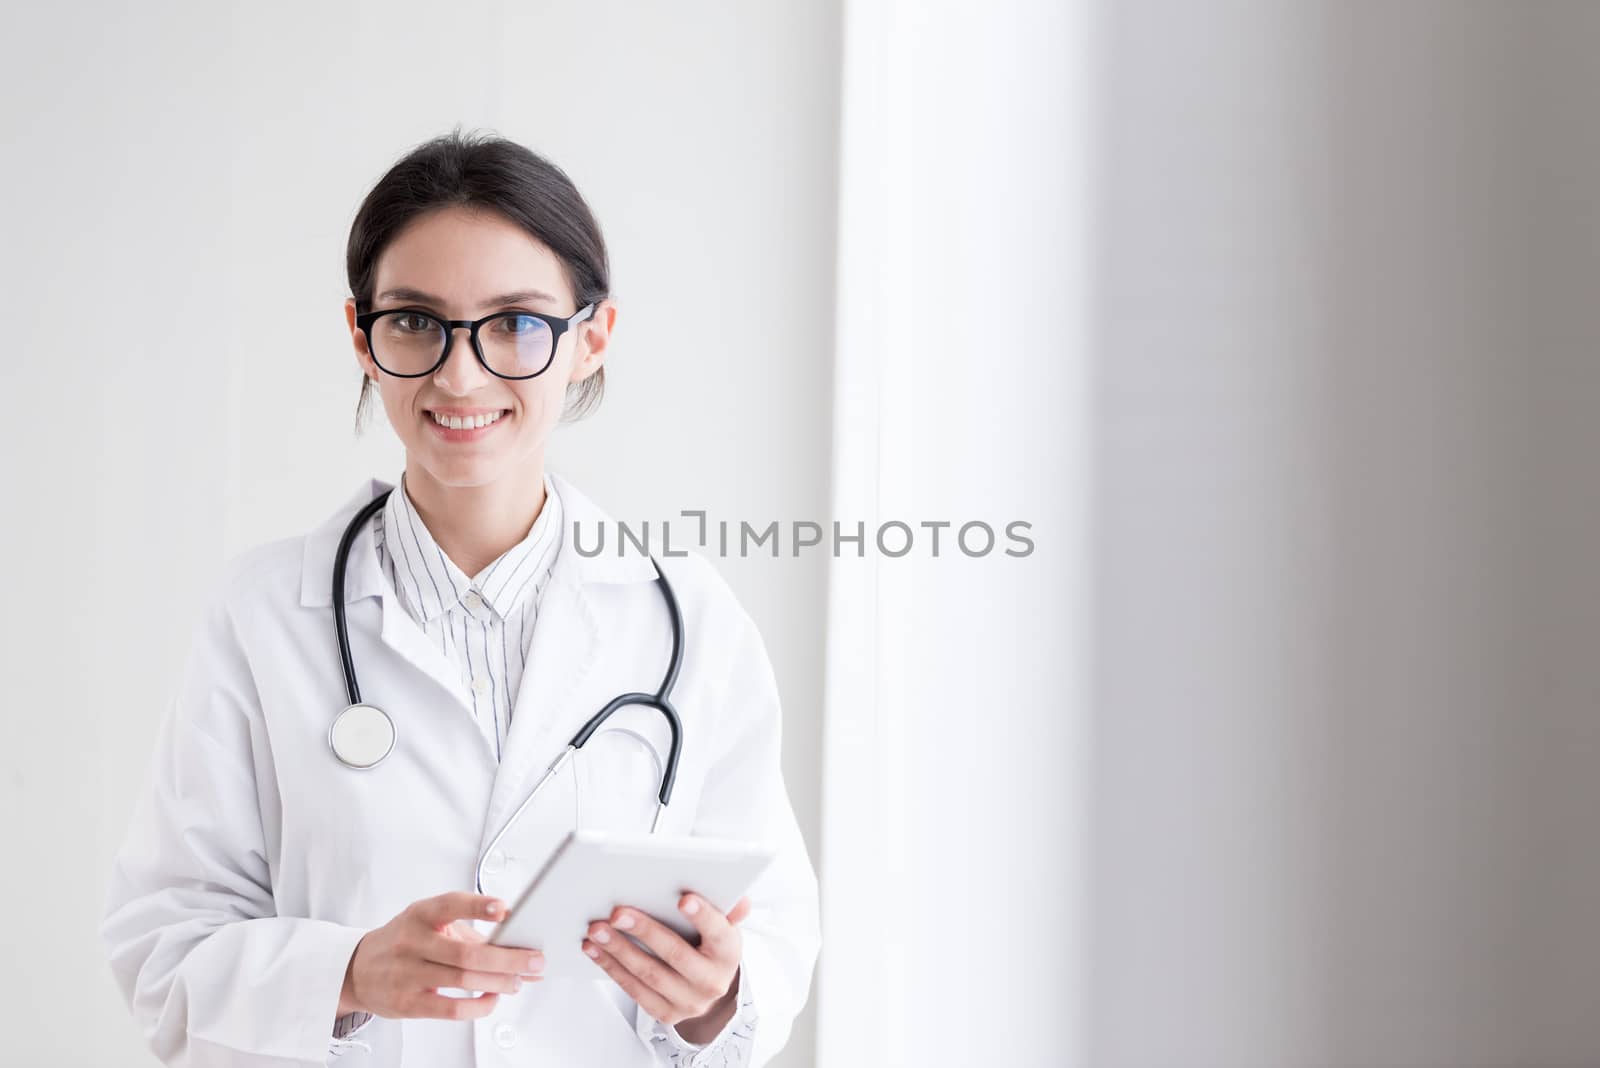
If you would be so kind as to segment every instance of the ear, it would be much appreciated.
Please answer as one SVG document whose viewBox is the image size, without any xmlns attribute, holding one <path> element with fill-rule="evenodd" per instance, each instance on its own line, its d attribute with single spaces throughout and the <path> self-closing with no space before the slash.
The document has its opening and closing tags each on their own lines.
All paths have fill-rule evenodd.
<svg viewBox="0 0 1600 1068">
<path fill-rule="evenodd" d="M 358 363 L 364 375 L 376 382 L 379 372 L 372 360 L 365 335 L 356 325 L 356 304 L 353 297 L 345 299 L 344 306 L 346 322 L 352 336 L 352 342 Z"/>
<path fill-rule="evenodd" d="M 569 384 L 575 384 L 586 379 L 598 371 L 603 364 L 617 316 L 617 308 L 614 302 L 609 298 L 600 302 L 591 317 L 574 327 L 576 355 L 569 378 Z"/>
</svg>

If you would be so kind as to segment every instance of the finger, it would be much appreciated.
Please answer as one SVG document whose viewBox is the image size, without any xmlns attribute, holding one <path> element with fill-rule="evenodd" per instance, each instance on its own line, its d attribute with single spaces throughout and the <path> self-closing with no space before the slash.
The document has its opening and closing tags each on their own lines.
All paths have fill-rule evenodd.
<svg viewBox="0 0 1600 1068">
<path fill-rule="evenodd" d="M 457 920 L 444 928 L 441 932 L 444 936 L 472 943 L 485 943 L 489 939 L 467 921 Z"/>
<path fill-rule="evenodd" d="M 694 985 L 708 989 L 715 985 L 718 963 L 691 944 L 675 931 L 640 910 L 620 905 L 613 910 L 609 937 L 627 942 L 618 932 L 634 935 L 673 970 Z M 608 925 L 599 922 L 589 925 L 589 938 L 599 941 L 599 933 L 608 930 Z"/>
<path fill-rule="evenodd" d="M 435 993 L 421 993 L 414 998 L 407 1011 L 409 1017 L 456 1020 L 478 1019 L 489 1015 L 497 1005 L 500 995 L 496 993 L 487 993 L 471 998 L 455 998 Z"/>
<path fill-rule="evenodd" d="M 457 919 L 498 919 L 505 915 L 505 905 L 503 901 L 495 897 L 467 892 L 450 892 L 416 902 L 410 907 L 414 915 L 435 930 L 441 930 Z"/>
<path fill-rule="evenodd" d="M 732 910 L 726 915 L 730 924 L 737 924 L 747 918 L 753 907 L 748 897 L 741 897 Z"/>
<path fill-rule="evenodd" d="M 738 962 L 742 955 L 742 935 L 726 916 L 700 895 L 691 892 L 683 895 L 679 903 L 680 911 L 693 923 L 700 935 L 699 952 L 706 958 L 715 962 L 725 970 Z"/>
<path fill-rule="evenodd" d="M 426 989 L 435 990 L 444 987 L 461 989 L 467 991 L 512 994 L 519 992 L 524 982 L 519 975 L 476 971 L 424 961 L 419 966 L 418 977 Z"/>
<path fill-rule="evenodd" d="M 588 938 L 581 942 L 585 953 L 603 971 L 649 1015 L 670 1027 L 689 1015 L 678 1011 L 669 1000 L 630 971 L 614 957 L 601 949 Z"/>
<path fill-rule="evenodd" d="M 588 944 L 599 949 L 602 956 L 609 955 L 643 984 L 676 1006 L 683 1008 L 695 1005 L 706 999 L 714 987 L 714 979 L 704 971 L 694 977 L 686 976 L 667 961 L 654 956 L 637 946 L 620 932 L 603 923 L 590 925 Z M 699 967 L 711 969 L 709 962 L 698 959 Z M 689 955 L 698 958 L 692 948 L 683 943 Z"/>
<path fill-rule="evenodd" d="M 491 944 L 466 942 L 441 935 L 435 935 L 424 942 L 420 955 L 427 961 L 468 970 L 506 974 L 542 973 L 545 961 L 544 954 L 539 950 L 500 946 Z"/>
</svg>

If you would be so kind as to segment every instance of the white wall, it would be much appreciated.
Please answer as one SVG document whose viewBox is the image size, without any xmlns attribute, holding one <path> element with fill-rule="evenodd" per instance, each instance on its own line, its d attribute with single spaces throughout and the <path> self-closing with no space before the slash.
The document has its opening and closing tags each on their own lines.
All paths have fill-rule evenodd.
<svg viewBox="0 0 1600 1068">
<path fill-rule="evenodd" d="M 317 524 L 368 474 L 397 477 L 402 459 L 380 415 L 360 442 L 350 435 L 358 378 L 342 323 L 344 237 L 362 194 L 403 150 L 460 122 L 515 137 L 564 166 L 594 207 L 611 246 L 619 311 L 605 404 L 586 424 L 559 430 L 550 461 L 621 518 L 659 520 L 696 506 L 734 520 L 817 518 L 825 515 L 837 134 L 838 12 L 835 4 L 516 4 L 473 0 L 448 6 L 414 3 L 34 7 L 9 17 L 0 98 L 5 157 L 0 286 L 11 327 L 2 371 L 10 449 L 0 471 L 11 610 L 2 613 L 7 740 L 0 763 L 4 866 L 0 1044 L 17 1064 L 149 1065 L 94 939 L 105 879 L 200 604 L 234 551 Z M 719 562 L 763 630 L 786 702 L 785 773 L 815 857 L 824 558 L 815 556 Z M 807 1011 L 781 1063 L 810 1064 L 813 1026 Z"/>
<path fill-rule="evenodd" d="M 1034 292 L 999 336 L 1016 338 L 1067 303 L 1090 338 L 1053 384 L 1069 392 L 1050 420 L 1087 409 L 1087 454 L 1041 456 L 1040 513 L 1087 524 L 1088 546 L 1051 574 L 1093 576 L 1093 590 L 1037 588 L 1015 616 L 1060 622 L 1077 647 L 1025 646 L 943 666 L 903 640 L 889 650 L 931 673 L 895 695 L 905 711 L 918 693 L 981 693 L 982 679 L 1089 681 L 1088 780 L 1051 786 L 1088 804 L 1085 855 L 1082 919 L 996 910 L 972 921 L 980 935 L 1037 940 L 1041 972 L 1006 975 L 1025 998 L 1037 976 L 1084 984 L 1083 1005 L 997 1022 L 1088 1066 L 1592 1063 L 1600 1059 L 1599 854 L 1587 829 L 1599 804 L 1600 611 L 1599 360 L 1600 145 L 1589 113 L 1600 94 L 1600 7 L 1582 3 L 1084 0 L 1097 19 L 1095 47 L 1035 61 L 1092 63 L 1093 192 L 1092 266 L 1080 290 Z M 30 11 L 9 23 L 0 108 L 5 150 L 0 286 L 13 325 L 3 366 L 11 450 L 0 468 L 10 611 L 4 613 L 3 930 L 0 1043 L 19 1064 L 147 1065 L 94 941 L 104 878 L 199 603 L 234 550 L 314 524 L 366 473 L 398 470 L 381 422 L 359 443 L 348 437 L 356 380 L 340 320 L 342 238 L 361 193 L 402 149 L 457 122 L 494 127 L 554 156 L 592 199 L 612 243 L 621 308 L 610 398 L 592 423 L 560 432 L 554 460 L 625 518 L 656 518 L 688 506 L 749 518 L 826 518 L 839 17 L 833 5 L 589 4 L 542 10 L 479 1 L 451 8 L 376 4 Z M 787 700 L 789 783 L 815 853 L 823 568 L 808 559 L 723 562 L 768 637 Z M 955 96 L 914 130 L 924 151 L 947 118 L 950 150 L 1003 146 L 1037 114 L 1040 141 L 1058 134 L 1056 100 L 1020 99 L 1004 124 Z M 910 442 L 891 442 L 890 506 L 915 510 L 950 501 Z M 1004 735 L 980 773 L 1049 772 L 1052 743 L 1080 740 L 1065 720 L 1054 734 Z M 970 280 L 957 308 L 1001 312 L 1014 281 L 988 291 Z M 902 1007 L 927 1028 L 971 1007 L 930 1001 Z M 959 216 L 970 248 L 1016 241 Z M 999 363 L 990 396 L 1039 384 Z M 824 954 L 881 954 L 867 926 L 860 942 L 828 942 Z M 939 844 L 927 823 L 903 856 L 926 864 Z M 920 789 L 954 770 L 905 761 Z M 924 616 L 927 632 L 955 644 L 958 621 Z M 1012 510 L 1016 483 L 999 481 L 984 502 Z M 809 1016 L 786 1061 L 810 1062 Z M 893 396 L 905 425 L 936 418 Z M 691 337 L 673 323 L 686 310 L 708 322 Z M 1076 226 L 1082 203 L 1047 218 Z"/>
<path fill-rule="evenodd" d="M 1588 1065 L 1599 1062 L 1600 858 L 1593 829 L 1600 806 L 1600 501 L 1594 467 L 1600 452 L 1600 141 L 1592 115 L 1600 92 L 1600 5 L 1577 3 L 1106 3 L 1096 413 L 1096 733 L 1088 1066 Z"/>
</svg>

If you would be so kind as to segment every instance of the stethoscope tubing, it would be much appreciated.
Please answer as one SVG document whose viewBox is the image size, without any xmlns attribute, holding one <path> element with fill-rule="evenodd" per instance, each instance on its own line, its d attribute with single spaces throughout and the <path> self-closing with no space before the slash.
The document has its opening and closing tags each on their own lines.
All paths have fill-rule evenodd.
<svg viewBox="0 0 1600 1068">
<path fill-rule="evenodd" d="M 391 490 L 379 495 L 362 508 L 343 532 L 334 560 L 332 579 L 332 603 L 339 649 L 349 705 L 362 704 L 348 636 L 344 599 L 345 579 L 350 547 L 359 530 L 387 501 Z"/>
<path fill-rule="evenodd" d="M 662 770 L 656 813 L 650 828 L 654 832 L 673 793 L 682 746 L 683 733 L 681 720 L 670 698 L 681 667 L 684 648 L 684 625 L 679 601 L 658 562 L 651 556 L 658 586 L 669 609 L 672 631 L 672 650 L 667 670 L 655 694 L 637 692 L 618 695 L 585 722 L 490 842 L 484 853 L 485 859 L 553 775 L 600 729 L 613 713 L 632 704 L 655 708 L 668 722 L 671 740 L 667 762 Z M 332 607 L 349 707 L 363 704 L 350 646 L 344 602 L 345 579 L 350 548 L 359 530 L 386 502 L 392 489 L 376 497 L 358 512 L 344 531 L 335 554 L 332 578 Z M 394 732 L 387 751 L 372 764 L 352 764 L 340 753 L 333 740 L 337 718 L 329 731 L 330 748 L 345 766 L 364 771 L 385 759 L 394 746 Z M 483 859 L 479 860 L 477 882 L 481 893 Z M 380 709 L 372 708 L 390 723 L 389 730 L 394 731 L 392 720 Z"/>
</svg>

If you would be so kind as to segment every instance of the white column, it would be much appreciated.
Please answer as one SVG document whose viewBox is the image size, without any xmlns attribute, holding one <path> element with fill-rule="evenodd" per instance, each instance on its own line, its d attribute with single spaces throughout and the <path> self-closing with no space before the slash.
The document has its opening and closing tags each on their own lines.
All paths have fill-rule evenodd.
<svg viewBox="0 0 1600 1068">
<path fill-rule="evenodd" d="M 1081 923 L 1087 688 L 1088 327 L 1090 234 L 1088 27 L 1081 8 L 1053 3 L 939 4 L 862 0 L 846 4 L 833 517 L 866 526 L 865 558 L 843 555 L 832 569 L 822 855 L 824 947 L 819 966 L 819 1065 L 1067 1064 L 1080 1042 L 1084 941 Z M 957 543 L 960 526 L 986 521 L 998 535 L 993 551 L 968 557 Z M 908 525 L 915 541 L 906 556 L 885 557 L 874 539 L 882 523 Z M 1030 523 L 1031 554 L 1006 535 L 1010 521 Z M 898 553 L 905 533 L 885 527 L 885 547 Z M 967 550 L 984 548 L 980 528 L 971 527 Z M 933 557 L 931 523 L 946 522 Z"/>
</svg>

